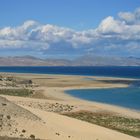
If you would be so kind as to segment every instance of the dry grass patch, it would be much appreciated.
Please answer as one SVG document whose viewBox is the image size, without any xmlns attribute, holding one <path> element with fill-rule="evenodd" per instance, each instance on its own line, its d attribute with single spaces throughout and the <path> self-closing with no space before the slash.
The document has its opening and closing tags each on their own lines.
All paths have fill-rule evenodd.
<svg viewBox="0 0 140 140">
<path fill-rule="evenodd" d="M 89 122 L 90 123 L 96 124 L 104 127 L 116 130 L 120 132 L 124 132 L 123 133 L 137 137 L 140 137 L 140 119 L 137 119 L 129 118 L 117 115 L 109 113 L 101 112 L 94 112 L 96 113 L 92 112 L 84 111 L 78 111 L 80 112 L 75 112 L 65 113 L 64 115 L 78 119 Z"/>
</svg>

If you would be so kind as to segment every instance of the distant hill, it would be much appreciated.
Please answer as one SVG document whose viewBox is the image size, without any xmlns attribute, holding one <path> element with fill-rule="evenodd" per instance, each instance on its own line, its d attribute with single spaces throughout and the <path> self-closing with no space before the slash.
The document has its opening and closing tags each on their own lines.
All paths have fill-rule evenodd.
<svg viewBox="0 0 140 140">
<path fill-rule="evenodd" d="M 69 61 L 67 60 L 48 59 L 47 60 L 38 58 L 31 56 L 20 56 L 22 57 L 18 56 L 14 56 L 16 57 L 0 57 L 0 66 L 54 66 L 59 65 L 61 66 L 68 65 Z"/>
<path fill-rule="evenodd" d="M 84 55 L 86 56 L 82 56 L 74 60 L 58 59 L 41 59 L 36 57 L 30 56 L 24 56 L 6 57 L 0 57 L 0 66 L 140 66 L 140 58 L 130 57 L 116 57 L 98 56 L 94 56 Z"/>
<path fill-rule="evenodd" d="M 75 65 L 81 65 L 85 66 L 83 65 L 90 66 L 140 66 L 140 59 L 133 57 L 121 57 L 105 56 L 87 56 L 89 55 L 80 57 L 74 61 L 75 63 Z"/>
</svg>

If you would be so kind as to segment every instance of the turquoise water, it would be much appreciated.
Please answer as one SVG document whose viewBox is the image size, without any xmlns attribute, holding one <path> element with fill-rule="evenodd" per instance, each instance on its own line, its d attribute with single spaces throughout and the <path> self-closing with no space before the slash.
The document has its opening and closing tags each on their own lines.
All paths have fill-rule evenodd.
<svg viewBox="0 0 140 140">
<path fill-rule="evenodd" d="M 73 75 L 79 75 L 98 76 L 123 77 L 140 79 L 140 66 L 137 67 L 133 66 L 130 67 L 126 66 L 114 66 L 110 67 L 104 66 L 85 67 L 87 66 L 81 67 L 58 67 L 40 66 L 36 66 L 28 67 L 30 66 L 18 67 L 10 66 L 8 67 L 0 67 L 0 72 L 24 73 L 28 73 L 47 74 L 54 74 Z M 92 101 L 95 101 L 104 103 L 116 105 L 130 108 L 138 110 L 140 110 L 140 87 L 140 82 L 136 82 L 134 83 L 133 83 L 132 87 L 128 88 L 104 89 L 100 89 L 88 90 L 87 89 L 83 90 L 76 90 L 68 91 L 67 93 L 73 96 L 84 99 Z M 87 78 L 83 80 L 95 80 L 92 78 Z"/>
<path fill-rule="evenodd" d="M 140 88 L 133 88 L 129 87 L 131 88 L 117 88 L 101 89 L 87 89 L 75 90 L 65 91 L 69 94 L 75 97 L 76 97 L 87 100 L 92 101 L 94 101 L 104 103 L 115 105 L 132 109 L 139 110 L 140 112 Z"/>
</svg>

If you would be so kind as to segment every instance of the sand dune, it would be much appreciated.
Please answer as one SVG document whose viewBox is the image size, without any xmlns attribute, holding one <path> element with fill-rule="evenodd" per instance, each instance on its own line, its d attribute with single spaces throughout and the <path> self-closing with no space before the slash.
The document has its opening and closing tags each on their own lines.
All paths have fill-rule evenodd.
<svg viewBox="0 0 140 140">
<path fill-rule="evenodd" d="M 40 118 L 44 121 L 47 127 L 46 132 L 46 133 L 41 135 L 41 138 L 49 137 L 47 138 L 51 139 L 56 139 L 57 137 L 57 140 L 65 140 L 69 139 L 74 140 L 111 140 L 138 140 L 138 138 L 135 138 L 118 132 L 105 128 L 95 125 L 85 122 L 67 117 L 65 116 L 59 115 L 55 113 L 42 111 L 38 109 L 28 108 L 30 107 L 23 107 L 39 117 Z M 52 135 L 52 130 L 55 133 L 53 134 Z M 37 131 L 36 134 L 37 136 Z M 46 136 L 44 135 L 46 134 Z M 55 136 L 56 135 L 58 136 Z"/>
</svg>

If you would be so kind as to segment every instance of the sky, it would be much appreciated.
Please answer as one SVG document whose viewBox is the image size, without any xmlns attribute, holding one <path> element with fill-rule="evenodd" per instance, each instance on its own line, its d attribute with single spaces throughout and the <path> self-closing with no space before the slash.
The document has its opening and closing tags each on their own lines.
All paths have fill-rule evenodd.
<svg viewBox="0 0 140 140">
<path fill-rule="evenodd" d="M 0 0 L 0 56 L 9 56 L 32 55 L 37 57 L 46 58 L 50 57 L 53 58 L 63 58 L 72 59 L 84 55 L 100 55 L 115 56 L 130 57 L 128 56 L 140 57 L 140 0 L 73 0 Z"/>
</svg>

